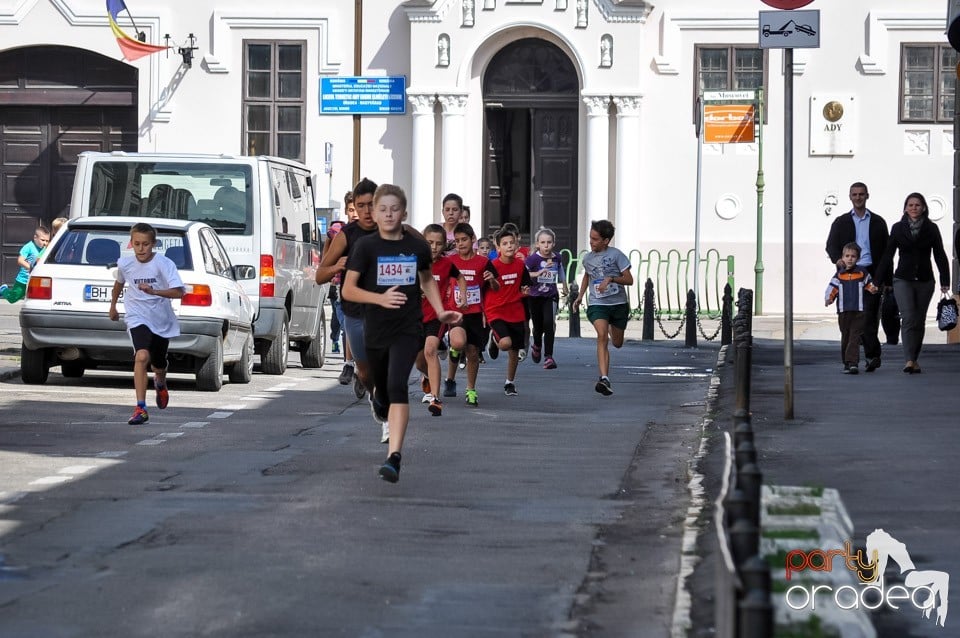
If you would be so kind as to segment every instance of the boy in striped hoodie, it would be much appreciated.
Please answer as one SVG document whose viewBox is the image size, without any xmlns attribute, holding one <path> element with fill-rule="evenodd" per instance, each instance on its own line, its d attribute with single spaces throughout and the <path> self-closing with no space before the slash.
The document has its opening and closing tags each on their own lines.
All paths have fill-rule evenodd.
<svg viewBox="0 0 960 638">
<path fill-rule="evenodd" d="M 841 258 L 842 264 L 830 281 L 825 292 L 825 305 L 828 306 L 836 300 L 839 326 L 841 333 L 841 354 L 844 367 L 843 374 L 858 374 L 860 343 L 866 320 L 864 301 L 864 294 L 876 294 L 879 290 L 873 283 L 870 275 L 865 268 L 857 266 L 861 251 L 860 246 L 855 241 L 844 245 Z"/>
</svg>

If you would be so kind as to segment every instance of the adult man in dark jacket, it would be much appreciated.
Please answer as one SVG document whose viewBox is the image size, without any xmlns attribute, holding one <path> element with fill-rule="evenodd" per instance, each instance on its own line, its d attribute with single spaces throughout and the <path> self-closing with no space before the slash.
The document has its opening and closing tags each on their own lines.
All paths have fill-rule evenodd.
<svg viewBox="0 0 960 638">
<path fill-rule="evenodd" d="M 832 263 L 839 267 L 842 263 L 841 258 L 843 246 L 850 242 L 855 242 L 861 247 L 861 256 L 857 264 L 867 270 L 873 278 L 876 274 L 876 268 L 884 254 L 889 237 L 888 227 L 883 218 L 866 208 L 866 203 L 869 197 L 867 186 L 861 182 L 855 182 L 849 188 L 849 197 L 854 207 L 850 212 L 837 217 L 831 226 L 826 245 L 826 251 Z M 864 306 L 866 321 L 861 341 L 863 345 L 866 362 L 865 372 L 872 372 L 881 365 L 881 345 L 878 338 L 881 300 L 880 294 L 865 295 Z M 890 286 L 890 282 L 874 281 L 878 287 Z"/>
</svg>

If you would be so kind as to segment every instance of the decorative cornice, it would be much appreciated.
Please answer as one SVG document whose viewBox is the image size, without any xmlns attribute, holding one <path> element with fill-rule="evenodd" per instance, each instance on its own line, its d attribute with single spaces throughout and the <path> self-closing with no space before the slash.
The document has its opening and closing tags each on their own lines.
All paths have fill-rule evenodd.
<svg viewBox="0 0 960 638">
<path fill-rule="evenodd" d="M 629 95 L 613 96 L 612 100 L 617 108 L 617 117 L 632 117 L 639 116 L 643 96 L 639 94 L 635 95 Z"/>
<path fill-rule="evenodd" d="M 438 23 L 444 20 L 455 0 L 408 0 L 408 2 L 403 3 L 402 7 L 410 23 Z"/>
<path fill-rule="evenodd" d="M 886 73 L 885 61 L 890 59 L 889 54 L 889 31 L 915 30 L 930 31 L 937 31 L 941 36 L 945 29 L 945 16 L 941 13 L 918 12 L 912 13 L 871 11 L 867 19 L 867 33 L 864 45 L 864 53 L 859 56 L 860 71 L 864 75 L 882 75 Z M 942 41 L 943 37 L 938 37 L 937 42 Z"/>
<path fill-rule="evenodd" d="M 633 23 L 644 24 L 653 9 L 653 5 L 639 0 L 595 0 L 595 4 L 604 20 L 609 23 Z"/>
<path fill-rule="evenodd" d="M 659 39 L 659 55 L 655 56 L 653 61 L 654 67 L 660 75 L 679 75 L 678 67 L 673 61 L 681 58 L 682 37 L 680 31 L 753 31 L 751 43 L 756 45 L 756 33 L 758 29 L 758 15 L 750 16 L 741 16 L 713 13 L 706 13 L 693 16 L 674 17 L 665 10 L 661 17 Z"/>
<path fill-rule="evenodd" d="M 444 115 L 461 115 L 465 113 L 465 109 L 469 98 L 469 94 L 458 92 L 452 93 L 441 93 L 437 95 L 437 101 L 439 101 L 442 107 Z"/>
<path fill-rule="evenodd" d="M 256 29 L 269 30 L 296 29 L 317 31 L 318 45 L 318 74 L 323 75 L 335 75 L 340 71 L 341 62 L 335 58 L 335 53 L 338 49 L 332 39 L 331 18 L 325 12 L 312 15 L 303 15 L 308 12 L 302 9 L 291 11 L 286 15 L 278 15 L 279 10 L 264 8 L 271 13 L 214 10 L 211 19 L 212 27 L 209 53 L 204 55 L 203 61 L 209 73 L 229 73 L 232 62 L 232 41 L 229 31 L 235 29 Z"/>
<path fill-rule="evenodd" d="M 606 94 L 588 94 L 582 93 L 581 97 L 587 108 L 587 113 L 588 117 L 607 116 L 609 113 L 610 95 Z"/>
<path fill-rule="evenodd" d="M 428 114 L 432 115 L 434 111 L 434 106 L 437 101 L 437 96 L 433 93 L 423 93 L 417 94 L 408 92 L 407 96 L 410 104 L 413 110 L 413 115 L 423 115 Z"/>
</svg>

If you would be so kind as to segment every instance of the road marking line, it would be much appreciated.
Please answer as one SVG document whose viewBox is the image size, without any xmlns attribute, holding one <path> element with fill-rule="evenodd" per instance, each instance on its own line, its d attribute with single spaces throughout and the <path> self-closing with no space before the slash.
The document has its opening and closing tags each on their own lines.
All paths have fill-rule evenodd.
<svg viewBox="0 0 960 638">
<path fill-rule="evenodd" d="M 212 419 L 224 419 L 232 416 L 233 412 L 222 412 L 218 411 L 210 414 L 205 418 Z"/>
<path fill-rule="evenodd" d="M 236 404 L 232 405 L 219 406 L 218 410 L 225 411 L 236 411 L 243 410 L 247 408 L 247 406 L 243 404 Z"/>
<path fill-rule="evenodd" d="M 71 474 L 73 475 L 85 473 L 91 470 L 95 469 L 96 466 L 78 465 L 65 467 L 59 470 L 59 474 Z"/>
<path fill-rule="evenodd" d="M 164 441 L 164 439 L 147 439 L 139 442 L 135 445 L 146 446 L 154 446 L 162 444 Z"/>
<path fill-rule="evenodd" d="M 125 450 L 121 451 L 106 451 L 97 453 L 94 457 L 101 458 L 119 458 L 126 455 L 128 451 Z"/>
<path fill-rule="evenodd" d="M 46 476 L 48 477 L 43 477 L 30 482 L 29 485 L 50 485 L 63 483 L 68 481 L 72 479 L 72 476 Z"/>
<path fill-rule="evenodd" d="M 168 433 L 163 433 L 159 434 L 157 438 L 171 439 L 183 436 L 184 432 L 170 432 Z"/>
<path fill-rule="evenodd" d="M 210 422 L 188 422 L 178 426 L 181 428 L 202 428 L 208 425 Z"/>
</svg>

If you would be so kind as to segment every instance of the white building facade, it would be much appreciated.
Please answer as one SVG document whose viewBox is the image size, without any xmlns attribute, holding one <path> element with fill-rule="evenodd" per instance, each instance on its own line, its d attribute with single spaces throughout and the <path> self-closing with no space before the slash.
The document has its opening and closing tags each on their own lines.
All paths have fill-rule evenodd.
<svg viewBox="0 0 960 638">
<path fill-rule="evenodd" d="M 758 143 L 703 146 L 700 215 L 701 249 L 735 256 L 737 286 L 755 287 L 758 234 L 762 248 L 764 313 L 781 313 L 784 305 L 784 57 L 781 49 L 759 50 L 758 12 L 771 9 L 757 0 L 667 0 L 454 0 L 364 1 L 359 16 L 352 0 L 266 2 L 195 0 L 185 12 L 178 3 L 128 2 L 137 28 L 151 44 L 164 44 L 169 33 L 173 50 L 123 62 L 102 0 L 0 0 L 0 234 L 4 280 L 13 279 L 16 253 L 37 224 L 65 213 L 76 153 L 87 150 L 278 154 L 302 160 L 315 170 L 318 207 L 337 206 L 358 175 L 404 186 L 410 199 L 410 222 L 419 227 L 438 219 L 443 194 L 457 192 L 471 208 L 473 225 L 481 235 L 511 220 L 528 235 L 542 225 L 556 230 L 560 247 L 584 248 L 591 220 L 607 218 L 617 226 L 616 245 L 622 249 L 687 251 L 694 246 L 697 203 L 696 97 L 701 90 L 763 89 L 767 107 L 763 135 L 763 222 L 757 212 Z M 818 1 L 805 8 L 820 10 L 820 48 L 794 50 L 793 299 L 796 312 L 823 312 L 822 293 L 831 272 L 823 247 L 831 221 L 849 210 L 850 183 L 863 180 L 870 188 L 869 207 L 892 224 L 900 218 L 907 193 L 923 192 L 951 255 L 953 248 L 953 111 L 956 57 L 943 36 L 946 10 L 941 0 L 852 0 L 841 2 Z M 320 79 L 352 75 L 406 77 L 406 114 L 357 116 L 320 114 Z M 198 47 L 188 68 L 179 49 L 193 33 Z M 128 15 L 120 14 L 121 27 L 134 34 Z"/>
</svg>

